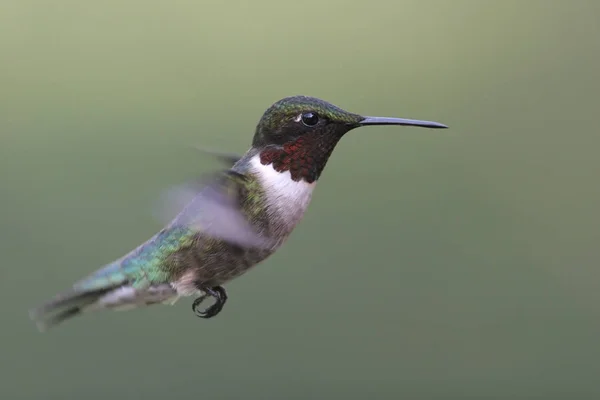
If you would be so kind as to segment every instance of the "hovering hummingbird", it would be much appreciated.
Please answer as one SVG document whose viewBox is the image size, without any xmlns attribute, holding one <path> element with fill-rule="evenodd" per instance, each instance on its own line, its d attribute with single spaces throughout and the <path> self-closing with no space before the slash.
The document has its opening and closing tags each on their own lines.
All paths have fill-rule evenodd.
<svg viewBox="0 0 600 400">
<path fill-rule="evenodd" d="M 230 168 L 214 174 L 196 189 L 179 194 L 178 200 L 187 199 L 186 204 L 176 217 L 150 239 L 126 255 L 100 269 L 75 284 L 71 289 L 33 310 L 29 313 L 42 331 L 81 313 L 103 309 L 126 309 L 155 304 L 174 304 L 180 297 L 197 295 L 191 308 L 201 318 L 212 318 L 221 311 L 227 300 L 227 293 L 222 285 L 239 276 L 274 253 L 287 239 L 306 211 L 316 184 L 336 144 L 348 132 L 356 128 L 374 125 L 400 125 L 433 128 L 448 128 L 444 125 L 436 122 L 395 118 L 360 116 L 315 97 L 295 96 L 279 100 L 266 110 L 256 128 L 251 148 L 242 156 L 223 155 L 222 159 Z M 214 299 L 210 306 L 201 310 L 200 305 L 208 296 Z"/>
</svg>

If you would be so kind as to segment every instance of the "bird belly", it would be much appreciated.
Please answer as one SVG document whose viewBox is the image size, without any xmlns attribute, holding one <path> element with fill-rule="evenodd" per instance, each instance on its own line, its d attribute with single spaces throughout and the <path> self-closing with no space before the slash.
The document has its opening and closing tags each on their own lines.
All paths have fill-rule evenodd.
<svg viewBox="0 0 600 400">
<path fill-rule="evenodd" d="M 197 248 L 189 249 L 190 253 L 179 255 L 177 268 L 180 272 L 170 284 L 179 296 L 203 295 L 202 287 L 213 287 L 222 285 L 240 276 L 253 267 L 263 261 L 274 252 L 276 248 L 268 249 L 250 249 L 223 243 L 219 244 L 218 250 L 207 251 L 207 248 Z"/>
</svg>

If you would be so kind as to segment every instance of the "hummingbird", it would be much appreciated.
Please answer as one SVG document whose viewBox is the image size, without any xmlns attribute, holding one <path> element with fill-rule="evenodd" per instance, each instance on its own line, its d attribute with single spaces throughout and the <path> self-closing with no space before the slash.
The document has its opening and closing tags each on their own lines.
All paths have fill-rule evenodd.
<svg viewBox="0 0 600 400">
<path fill-rule="evenodd" d="M 266 259 L 281 247 L 305 214 L 316 185 L 336 145 L 345 134 L 357 128 L 379 125 L 394 125 L 433 128 L 448 128 L 437 122 L 399 118 L 364 116 L 347 111 L 321 99 L 305 96 L 291 96 L 277 101 L 266 110 L 257 124 L 249 151 L 240 156 L 225 154 L 219 156 L 227 167 L 178 194 L 176 200 L 182 204 L 177 215 L 151 238 L 124 256 L 106 265 L 47 302 L 29 312 L 41 332 L 77 315 L 102 309 L 123 310 L 158 304 L 173 304 L 181 297 L 196 296 L 191 308 L 198 317 L 209 319 L 220 313 L 228 298 L 224 285 Z M 209 297 L 213 303 L 204 309 L 199 306 Z"/>
</svg>

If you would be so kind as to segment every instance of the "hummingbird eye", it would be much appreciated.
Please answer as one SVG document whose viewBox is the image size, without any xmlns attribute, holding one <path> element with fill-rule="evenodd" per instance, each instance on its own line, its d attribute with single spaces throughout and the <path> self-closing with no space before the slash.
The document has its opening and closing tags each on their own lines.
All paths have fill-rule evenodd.
<svg viewBox="0 0 600 400">
<path fill-rule="evenodd" d="M 319 122 L 319 118 L 317 114 L 312 112 L 306 112 L 308 113 L 303 113 L 301 116 L 301 120 L 303 124 L 309 127 L 315 126 Z"/>
</svg>

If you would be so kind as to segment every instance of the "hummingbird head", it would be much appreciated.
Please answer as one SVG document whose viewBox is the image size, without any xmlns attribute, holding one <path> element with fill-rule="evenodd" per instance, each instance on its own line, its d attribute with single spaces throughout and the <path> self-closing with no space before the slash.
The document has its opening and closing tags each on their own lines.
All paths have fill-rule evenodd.
<svg viewBox="0 0 600 400">
<path fill-rule="evenodd" d="M 311 183 L 318 179 L 338 141 L 349 131 L 359 127 L 373 125 L 401 125 L 434 128 L 447 128 L 447 126 L 435 122 L 397 118 L 377 117 L 368 117 L 346 111 L 332 104 L 318 98 L 303 96 L 294 96 L 279 100 L 266 110 L 257 126 L 252 145 L 259 152 L 260 160 L 263 165 L 271 165 L 277 172 L 284 172 L 289 171 L 293 180 L 298 181 L 302 180 Z"/>
</svg>

